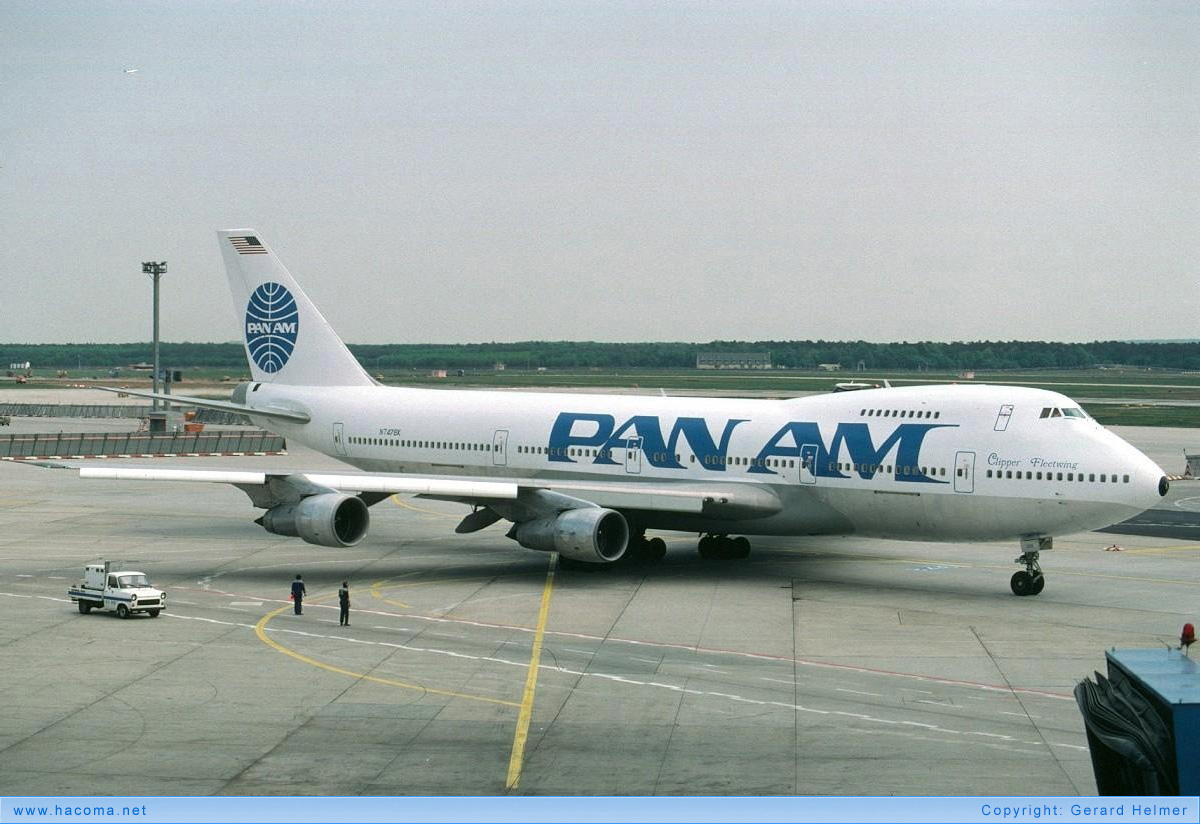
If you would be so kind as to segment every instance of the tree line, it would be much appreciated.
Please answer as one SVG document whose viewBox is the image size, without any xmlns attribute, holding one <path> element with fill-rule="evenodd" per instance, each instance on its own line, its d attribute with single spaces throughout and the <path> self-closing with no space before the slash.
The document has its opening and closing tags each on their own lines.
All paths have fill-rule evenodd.
<svg viewBox="0 0 1200 824">
<path fill-rule="evenodd" d="M 775 367 L 814 369 L 819 364 L 838 363 L 847 371 L 861 364 L 869 370 L 952 370 L 1081 369 L 1110 365 L 1179 370 L 1200 370 L 1200 342 L 1122 342 L 1062 343 L 1027 341 L 876 343 L 861 341 L 748 341 L 610 343 L 589 341 L 535 341 L 511 343 L 445 344 L 349 344 L 350 350 L 371 373 L 434 369 L 491 369 L 498 362 L 510 369 L 649 368 L 682 369 L 695 367 L 697 354 L 713 352 L 770 352 Z M 152 360 L 151 343 L 113 344 L 0 344 L 0 364 L 30 362 L 34 369 L 107 370 Z M 160 361 L 164 368 L 211 368 L 243 375 L 247 370 L 241 343 L 160 343 Z"/>
</svg>

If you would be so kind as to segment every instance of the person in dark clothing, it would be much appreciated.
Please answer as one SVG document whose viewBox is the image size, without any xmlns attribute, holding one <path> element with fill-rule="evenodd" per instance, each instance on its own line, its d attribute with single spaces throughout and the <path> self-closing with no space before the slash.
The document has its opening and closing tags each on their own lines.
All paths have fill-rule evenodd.
<svg viewBox="0 0 1200 824">
<path fill-rule="evenodd" d="M 302 614 L 302 602 L 303 598 L 306 593 L 306 588 L 301 575 L 297 574 L 291 586 L 291 592 L 294 605 L 294 613 L 298 615 Z"/>
<path fill-rule="evenodd" d="M 350 596 L 347 582 L 343 581 L 342 585 L 338 592 L 340 611 L 340 626 L 349 626 L 349 618 Z"/>
</svg>

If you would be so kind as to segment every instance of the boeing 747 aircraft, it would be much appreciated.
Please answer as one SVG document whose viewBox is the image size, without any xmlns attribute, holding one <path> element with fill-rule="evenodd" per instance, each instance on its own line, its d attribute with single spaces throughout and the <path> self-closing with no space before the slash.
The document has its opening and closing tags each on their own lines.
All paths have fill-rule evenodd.
<svg viewBox="0 0 1200 824">
<path fill-rule="evenodd" d="M 1105 527 L 1142 512 L 1168 491 L 1168 481 L 1156 463 L 1088 417 L 1072 399 L 1054 392 L 1005 386 L 959 385 L 872 389 L 787 400 L 758 400 L 431 390 L 381 386 L 367 374 L 259 235 L 250 229 L 218 233 L 253 380 L 237 386 L 229 403 L 170 395 L 173 402 L 244 413 L 255 423 L 357 468 L 340 474 L 136 468 L 81 468 L 87 478 L 224 482 L 238 486 L 264 514 L 256 521 L 269 531 L 329 547 L 355 546 L 368 533 L 370 505 L 400 492 L 470 505 L 456 531 L 467 534 L 506 520 L 517 544 L 580 562 L 609 565 L 631 557 L 660 559 L 667 549 L 661 538 L 646 538 L 648 529 L 697 533 L 702 557 L 745 557 L 751 550 L 747 535 L 857 535 L 914 540 L 1019 540 L 1021 568 L 1010 579 L 1015 595 L 1038 594 L 1045 587 L 1038 554 L 1051 548 L 1053 536 Z"/>
</svg>

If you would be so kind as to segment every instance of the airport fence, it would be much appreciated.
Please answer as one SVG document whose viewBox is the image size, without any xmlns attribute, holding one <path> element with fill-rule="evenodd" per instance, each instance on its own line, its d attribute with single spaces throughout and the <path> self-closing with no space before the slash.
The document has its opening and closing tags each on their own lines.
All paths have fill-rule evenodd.
<svg viewBox="0 0 1200 824">
<path fill-rule="evenodd" d="M 0 407 L 0 416 L 27 417 L 96 418 L 147 418 L 153 409 L 151 405 L 121 404 L 46 404 L 2 403 Z M 216 425 L 250 425 L 249 419 L 237 413 L 208 409 L 197 409 L 193 421 Z M 172 405 L 174 409 L 186 408 L 181 405 Z"/>
<path fill-rule="evenodd" d="M 259 430 L 225 430 L 209 432 L 154 433 L 150 432 L 110 433 L 39 433 L 0 435 L 0 460 L 20 460 L 54 458 L 129 457 L 160 457 L 261 454 L 270 455 L 284 453 L 287 441 L 281 436 Z"/>
</svg>

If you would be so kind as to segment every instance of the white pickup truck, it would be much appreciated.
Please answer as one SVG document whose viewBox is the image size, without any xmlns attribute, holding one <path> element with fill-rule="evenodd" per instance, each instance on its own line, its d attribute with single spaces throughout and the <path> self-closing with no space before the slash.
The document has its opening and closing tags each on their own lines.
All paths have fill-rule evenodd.
<svg viewBox="0 0 1200 824">
<path fill-rule="evenodd" d="M 165 607 L 165 592 L 151 586 L 145 574 L 137 571 L 111 571 L 111 561 L 103 564 L 90 564 L 85 566 L 85 574 L 82 583 L 67 590 L 71 600 L 77 602 L 80 613 L 87 614 L 93 609 L 113 609 L 120 618 L 128 618 L 132 613 L 144 612 L 156 618 Z"/>
</svg>

